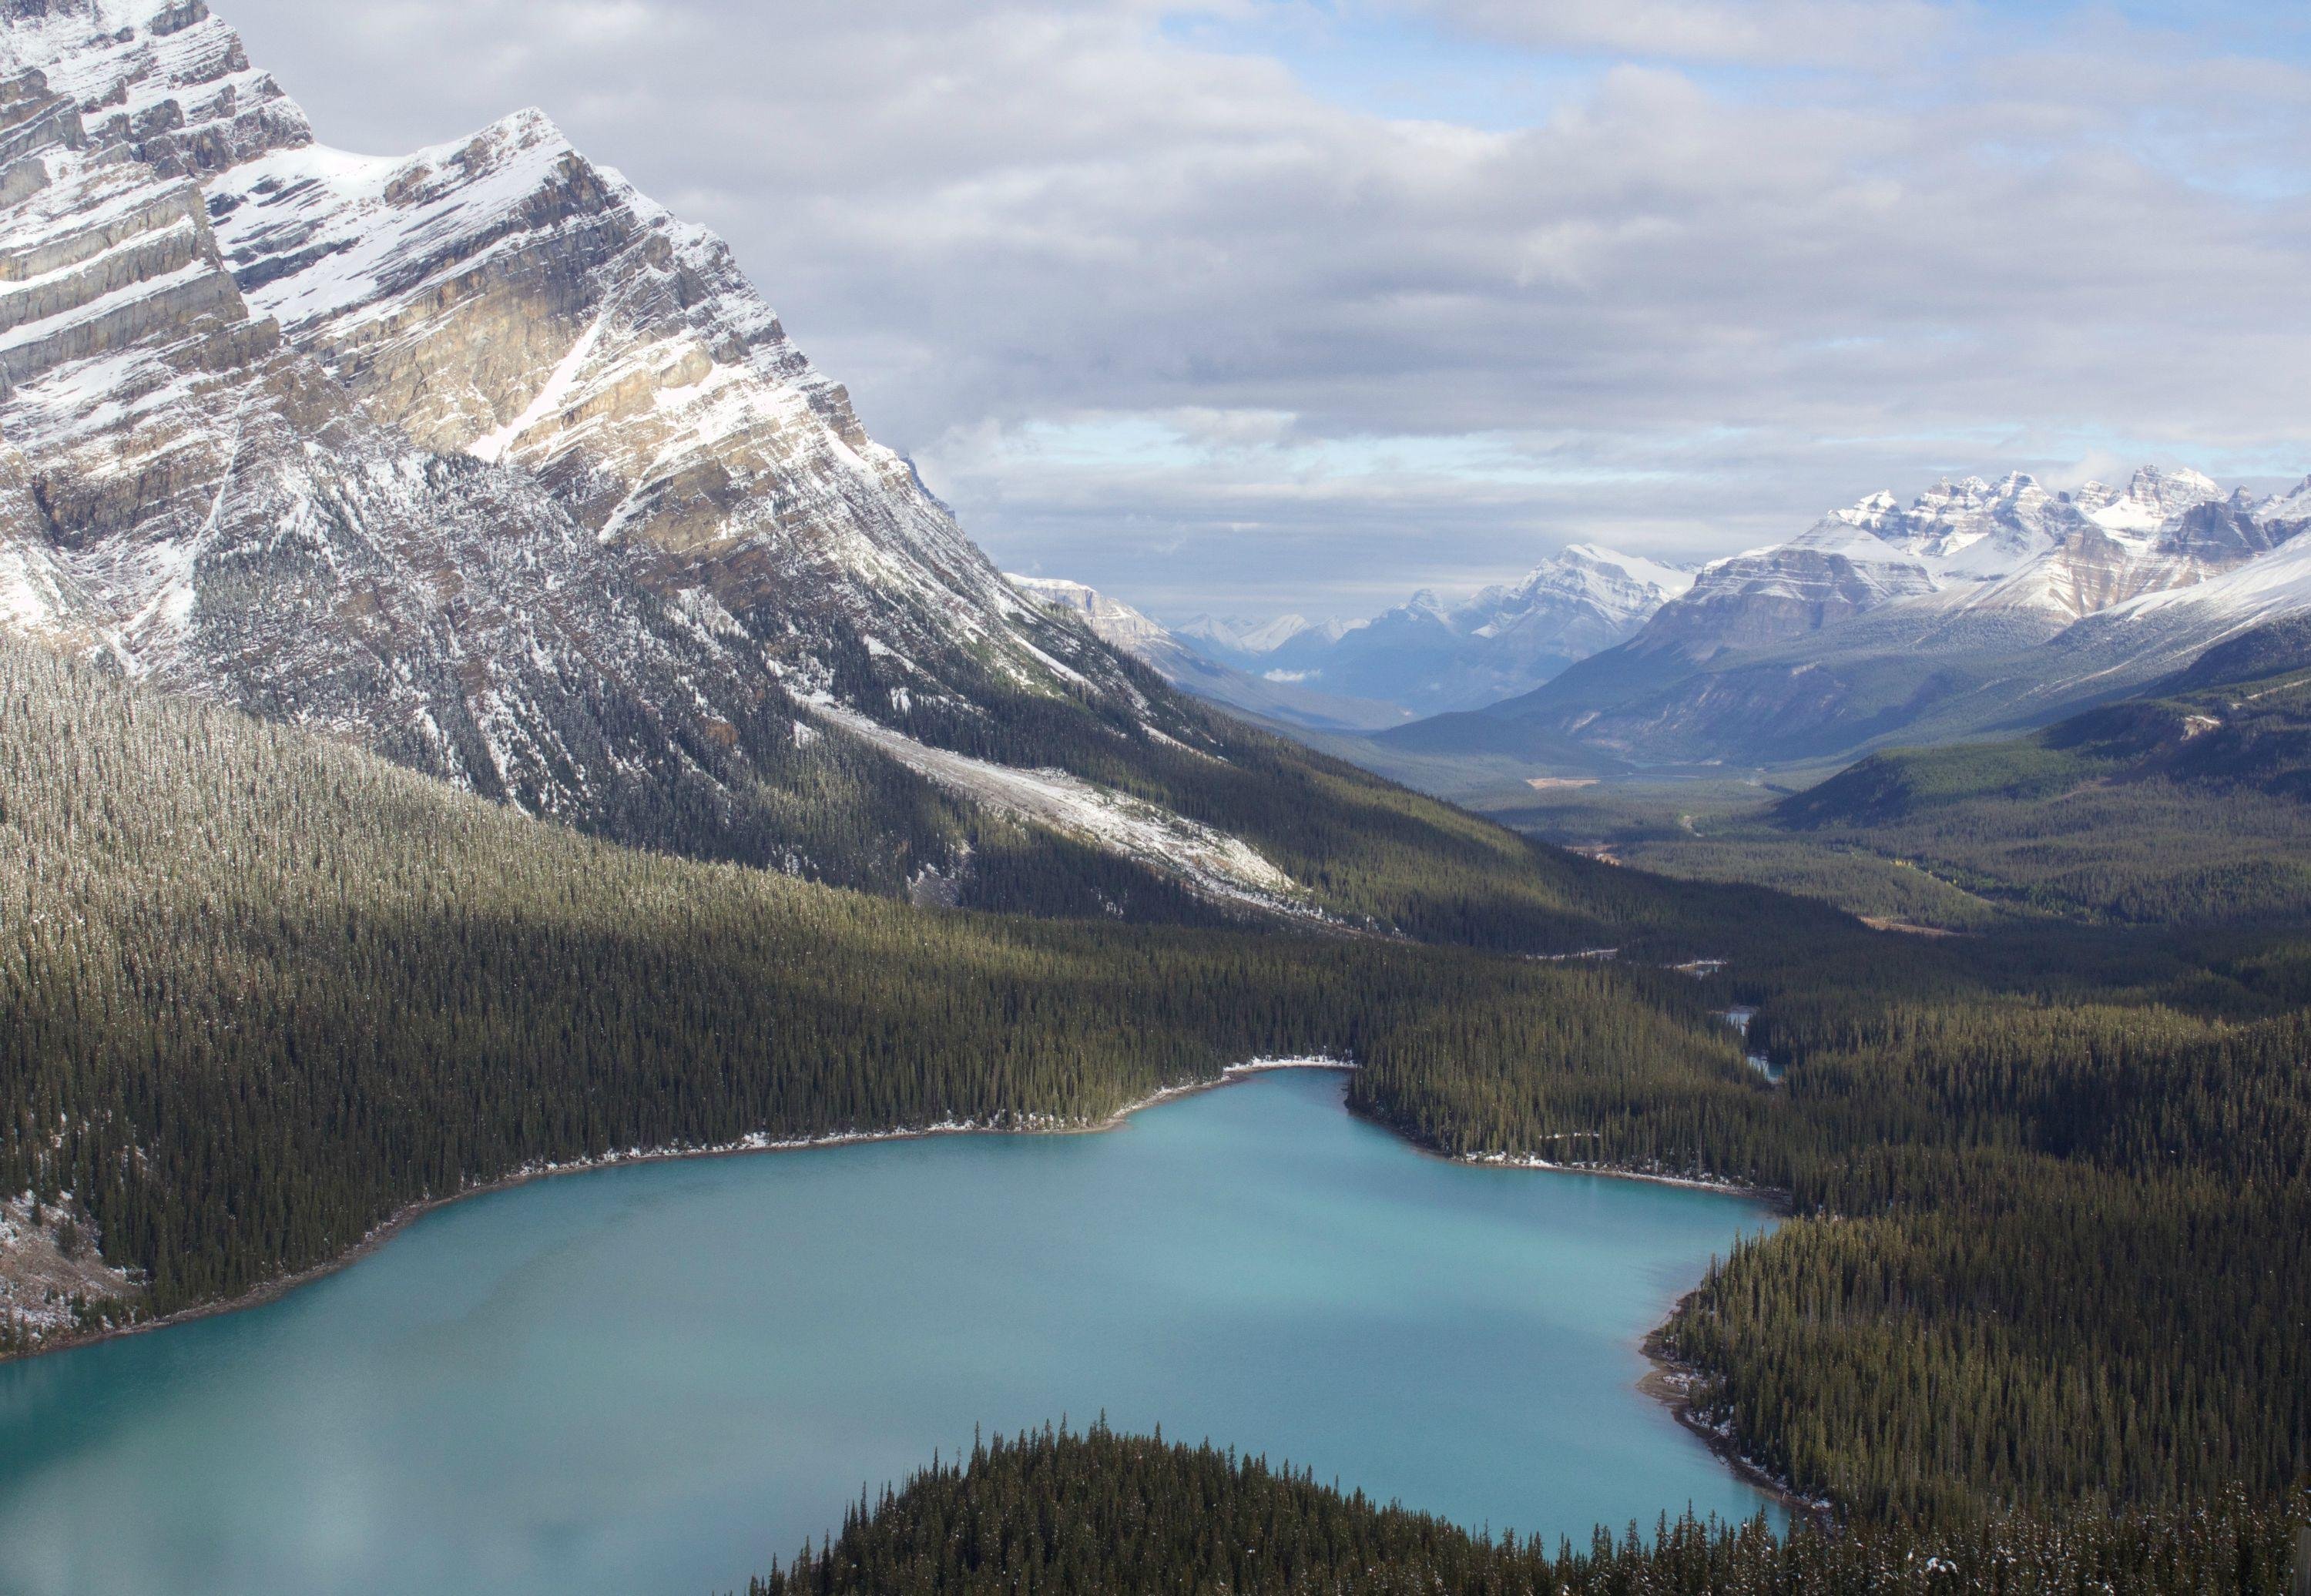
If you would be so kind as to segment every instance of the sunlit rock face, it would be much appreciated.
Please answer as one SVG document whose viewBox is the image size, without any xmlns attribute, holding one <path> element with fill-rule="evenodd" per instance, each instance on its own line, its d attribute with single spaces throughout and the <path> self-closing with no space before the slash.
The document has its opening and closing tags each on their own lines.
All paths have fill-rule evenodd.
<svg viewBox="0 0 2311 1596">
<path fill-rule="evenodd" d="M 901 458 L 867 437 L 842 388 L 812 369 L 717 238 L 680 222 L 585 158 L 534 110 L 409 159 L 358 158 L 316 144 L 305 117 L 199 0 L 0 0 L 0 623 L 116 663 L 125 671 L 342 735 L 488 794 L 632 839 L 807 868 L 763 821 L 762 790 L 808 786 L 817 763 L 859 757 L 858 744 L 797 734 L 803 704 L 831 700 L 926 737 L 1036 695 L 1107 704 L 1119 719 L 1156 713 L 1089 634 L 1015 595 Z"/>
</svg>

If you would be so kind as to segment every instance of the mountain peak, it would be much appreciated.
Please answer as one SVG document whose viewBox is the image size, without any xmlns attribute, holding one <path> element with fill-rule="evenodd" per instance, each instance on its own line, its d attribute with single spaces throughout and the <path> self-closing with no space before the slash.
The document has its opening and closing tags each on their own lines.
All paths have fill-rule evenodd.
<svg viewBox="0 0 2311 1596">
<path fill-rule="evenodd" d="M 977 735 L 969 723 L 1025 696 L 1068 701 L 1192 738 L 1188 720 L 1080 630 L 1017 596 L 897 456 L 868 438 L 842 388 L 810 365 L 724 245 L 587 161 L 541 109 L 520 109 L 462 139 L 401 157 L 363 157 L 316 144 L 303 115 L 198 2 L 129 9 L 110 0 L 4 0 L 0 22 L 8 181 L 0 182 L 0 250 L 27 282 L 0 348 L 0 432 L 13 447 L 0 482 L 0 615 L 67 648 L 102 651 L 156 685 L 360 737 L 399 762 L 493 798 L 632 841 L 807 870 L 793 821 L 764 796 L 799 789 L 800 716 L 852 715 L 910 748 Z"/>
<path fill-rule="evenodd" d="M 2134 472 L 2130 483 L 2130 492 L 2149 494 L 2168 492 L 2181 492 L 2202 496 L 2213 494 L 2220 491 L 2213 479 L 2193 469 L 2186 467 L 2169 470 L 2146 463 Z"/>
<path fill-rule="evenodd" d="M 1690 589 L 1696 575 L 1690 568 L 1672 565 L 1598 545 L 1583 543 L 1566 546 L 1558 558 L 1564 564 L 1608 575 L 1618 575 L 1641 587 L 1654 589 L 1665 599 Z"/>
<path fill-rule="evenodd" d="M 310 143 L 310 123 L 268 74 L 250 65 L 240 36 L 197 0 L 16 0 L 0 13 L 0 75 L 26 79 L 36 73 L 39 88 L 59 98 L 74 123 L 67 146 L 137 162 L 167 178 L 212 173 L 263 151 Z M 24 124 L 11 126 L 12 145 Z"/>
<path fill-rule="evenodd" d="M 2146 463 L 2132 473 L 2124 493 L 2098 482 L 2087 482 L 2071 497 L 2073 503 L 2095 524 L 2121 539 L 2143 540 L 2154 536 L 2171 520 L 2196 505 L 2222 498 L 2222 489 L 2211 478 L 2193 469 L 2167 470 Z"/>
<path fill-rule="evenodd" d="M 1026 596 L 1081 617 L 1095 634 L 1113 646 L 1144 657 L 1157 645 L 1171 641 L 1165 628 L 1129 605 L 1079 581 L 1006 573 L 1005 580 Z"/>
</svg>

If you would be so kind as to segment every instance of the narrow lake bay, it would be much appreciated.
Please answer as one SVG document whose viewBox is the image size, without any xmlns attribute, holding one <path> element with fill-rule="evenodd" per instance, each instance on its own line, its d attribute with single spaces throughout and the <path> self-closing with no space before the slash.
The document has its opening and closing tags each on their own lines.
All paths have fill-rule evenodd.
<svg viewBox="0 0 2311 1596">
<path fill-rule="evenodd" d="M 0 1367 L 0 1590 L 27 1592 L 727 1592 L 838 1522 L 845 1503 L 989 1432 L 1092 1419 L 1313 1464 L 1320 1477 L 1475 1525 L 1575 1536 L 1685 1508 L 1746 1517 L 1763 1501 L 1639 1388 L 1642 1337 L 1739 1235 L 1774 1223 L 1758 1203 L 1662 1184 L 1450 1164 L 1347 1115 L 1338 1073 L 1288 1070 L 1159 1105 L 1109 1135 L 945 1137 L 774 1155 L 649 1164 L 532 1182 L 431 1212 L 372 1256 L 266 1306 Z"/>
</svg>

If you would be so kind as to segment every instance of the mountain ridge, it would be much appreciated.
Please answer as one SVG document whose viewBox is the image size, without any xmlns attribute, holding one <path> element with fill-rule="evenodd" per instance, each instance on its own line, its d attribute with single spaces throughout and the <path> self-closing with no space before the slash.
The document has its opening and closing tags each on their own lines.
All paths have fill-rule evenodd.
<svg viewBox="0 0 2311 1596">
<path fill-rule="evenodd" d="M 2051 495 L 2026 474 L 1939 483 L 1906 507 L 1882 493 L 1824 518 L 1794 540 L 1714 562 L 1626 642 L 1596 654 L 1522 698 L 1377 734 L 1385 748 L 1426 755 L 1517 757 L 1560 763 L 1604 759 L 1640 766 L 1787 763 L 1843 755 L 1894 739 L 1949 737 L 2027 726 L 2141 684 L 2237 629 L 2221 607 L 2234 595 L 2250 620 L 2310 599 L 2281 578 L 2262 598 L 2250 598 L 2311 518 L 2304 489 L 2259 501 L 2195 473 L 2143 468 L 2124 492 L 2091 483 L 2071 494 Z"/>
<path fill-rule="evenodd" d="M 1493 584 L 1456 603 L 1424 588 L 1403 603 L 1363 620 L 1312 624 L 1295 614 L 1262 623 L 1231 623 L 1206 615 L 1173 630 L 1182 641 L 1219 665 L 1338 696 L 1395 705 L 1416 713 L 1478 707 L 1535 686 L 1578 660 L 1625 639 L 1690 582 L 1692 574 L 1674 566 L 1588 544 L 1574 544 L 1545 560 L 1514 582 Z"/>
<path fill-rule="evenodd" d="M 615 841 L 903 894 L 1065 914 L 1238 914 L 1259 883 L 1312 883 L 1308 906 L 1391 933 L 1525 938 L 1583 920 L 1568 865 L 1206 711 L 1067 616 L 1016 593 L 902 457 L 868 438 L 842 388 L 810 365 L 719 240 L 650 201 L 529 110 L 406 157 L 361 157 L 316 144 L 307 118 L 199 0 L 142 16 L 117 0 L 17 0 L 0 19 L 0 623 L 152 685 L 356 742 L 423 773 Z M 1520 908 L 1480 926 L 1468 895 Z M 1514 886 L 1476 881 L 1513 856 Z"/>
</svg>

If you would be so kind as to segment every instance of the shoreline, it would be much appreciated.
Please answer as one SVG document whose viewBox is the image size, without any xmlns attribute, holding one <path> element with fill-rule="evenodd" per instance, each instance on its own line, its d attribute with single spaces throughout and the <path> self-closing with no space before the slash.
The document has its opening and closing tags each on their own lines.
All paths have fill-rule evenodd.
<svg viewBox="0 0 2311 1596">
<path fill-rule="evenodd" d="M 1793 1519 L 1805 1518 L 1826 1529 L 1834 1526 L 1834 1504 L 1807 1496 L 1741 1451 L 1736 1437 L 1705 1419 L 1695 1403 L 1693 1387 L 1705 1372 L 1673 1356 L 1665 1345 L 1670 1326 L 1700 1288 L 1696 1286 L 1678 1298 L 1663 1319 L 1641 1336 L 1638 1349 L 1652 1367 L 1635 1383 L 1640 1394 L 1665 1407 L 1679 1425 L 1699 1440 L 1731 1473 L 1783 1507 Z M 1641 1171 L 1555 1162 L 1536 1156 L 1496 1153 L 1460 1155 L 1450 1161 L 1477 1167 L 1592 1175 L 1603 1178 L 1646 1182 L 1750 1199 L 1785 1217 L 1794 1213 L 1790 1192 L 1706 1177 L 1672 1176 Z"/>
<path fill-rule="evenodd" d="M 1791 1212 L 1789 1192 L 1776 1188 L 1756 1186 L 1717 1177 L 1670 1175 L 1635 1169 L 1548 1160 L 1535 1155 L 1516 1155 L 1498 1152 L 1483 1154 L 1437 1155 L 1456 1163 L 1479 1167 L 1574 1174 L 1648 1182 L 1748 1199 L 1785 1214 Z"/>
<path fill-rule="evenodd" d="M 1133 1116 L 1147 1109 L 1228 1086 L 1259 1075 L 1292 1069 L 1354 1073 L 1352 1060 L 1312 1056 L 1246 1060 L 1224 1067 L 1213 1078 L 1178 1083 L 1130 1101 L 1099 1121 L 992 1123 L 951 1121 L 914 1128 L 837 1132 L 810 1138 L 772 1138 L 764 1132 L 708 1147 L 626 1149 L 588 1159 L 535 1163 L 447 1195 L 424 1199 L 396 1211 L 333 1258 L 225 1299 L 187 1307 L 158 1318 L 55 1337 L 31 1349 L 0 1356 L 0 1366 L 261 1307 L 361 1261 L 430 1213 L 469 1199 L 564 1175 L 584 1174 L 627 1165 L 806 1151 L 965 1135 L 1098 1135 L 1123 1129 Z M 1669 1324 L 1694 1294 L 1689 1291 L 1639 1340 L 1640 1351 L 1653 1366 L 1635 1384 L 1639 1392 L 1661 1405 L 1735 1475 L 1792 1513 L 1828 1523 L 1829 1504 L 1810 1499 L 1743 1454 L 1732 1437 L 1707 1423 L 1697 1412 L 1690 1387 L 1700 1373 L 1670 1356 L 1663 1345 Z M 1755 1200 L 1785 1215 L 1790 1211 L 1788 1192 L 1720 1180 L 1552 1161 L 1533 1155 L 1447 1154 L 1424 1144 L 1396 1125 L 1348 1110 L 1422 1155 L 1471 1168 L 1581 1175 L 1650 1182 Z"/>
<path fill-rule="evenodd" d="M 1701 1415 L 1695 1400 L 1694 1386 L 1705 1376 L 1701 1370 L 1673 1356 L 1665 1344 L 1669 1326 L 1696 1294 L 1690 1291 L 1679 1299 L 1669 1315 L 1643 1339 L 1640 1350 L 1653 1367 L 1636 1382 L 1638 1391 L 1666 1407 L 1680 1426 L 1697 1438 L 1736 1477 L 1782 1506 L 1795 1520 L 1803 1518 L 1826 1530 L 1836 1527 L 1834 1504 L 1827 1500 L 1806 1497 L 1786 1480 L 1743 1452 L 1729 1430 L 1712 1424 Z"/>
<path fill-rule="evenodd" d="M 449 1194 L 420 1199 L 394 1212 L 339 1253 L 320 1263 L 271 1279 L 233 1296 L 186 1307 L 156 1318 L 57 1335 L 31 1348 L 0 1356 L 1 1366 L 264 1306 L 350 1266 L 378 1251 L 424 1215 L 458 1202 L 540 1181 L 635 1164 L 794 1152 L 963 1135 L 1092 1135 L 1116 1130 L 1144 1109 L 1234 1084 L 1255 1075 L 1289 1069 L 1351 1072 L 1357 1067 L 1350 1060 L 1312 1056 L 1285 1059 L 1260 1058 L 1225 1066 L 1216 1077 L 1162 1087 L 1097 1121 L 1030 1121 L 1007 1125 L 952 1120 L 921 1127 L 830 1133 L 815 1137 L 776 1139 L 760 1131 L 734 1141 L 704 1147 L 632 1148 L 587 1159 L 536 1162 Z"/>
</svg>

